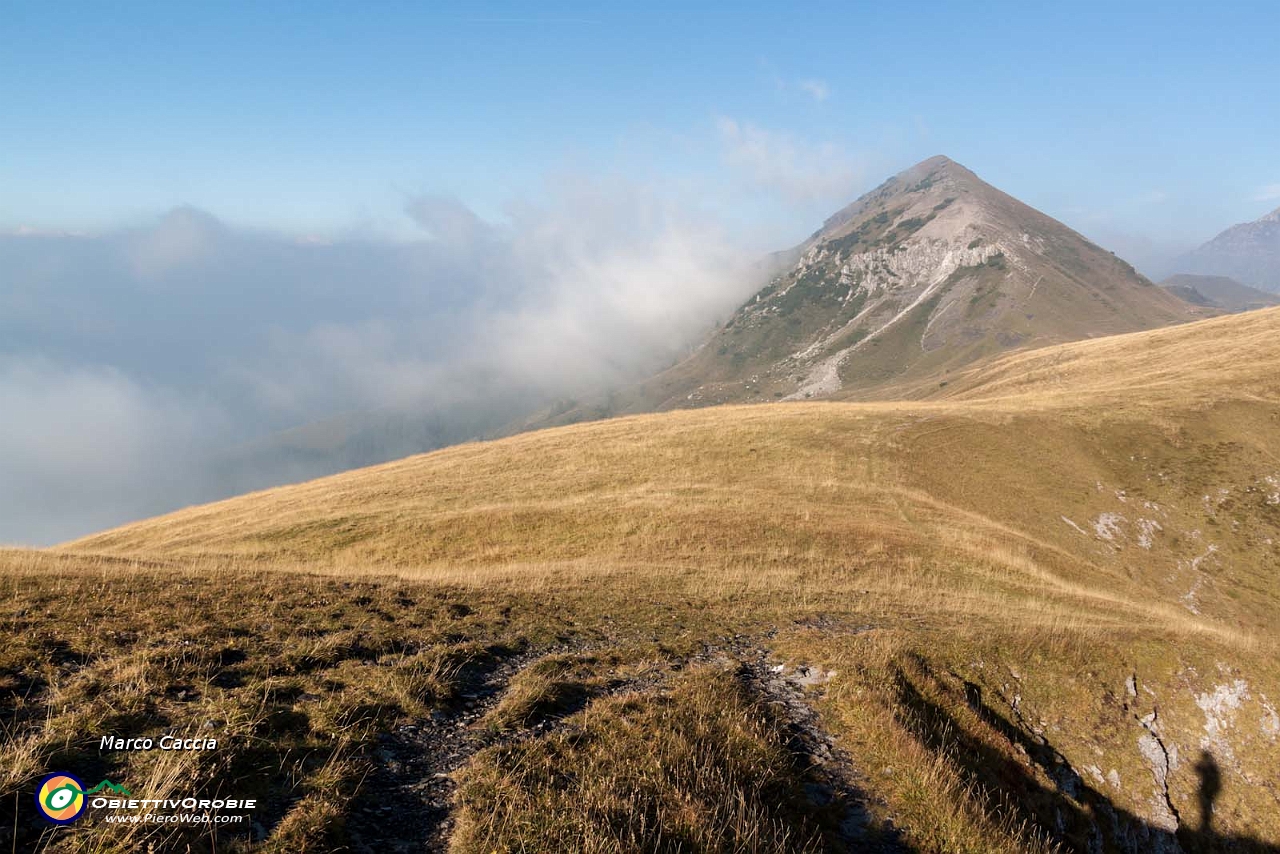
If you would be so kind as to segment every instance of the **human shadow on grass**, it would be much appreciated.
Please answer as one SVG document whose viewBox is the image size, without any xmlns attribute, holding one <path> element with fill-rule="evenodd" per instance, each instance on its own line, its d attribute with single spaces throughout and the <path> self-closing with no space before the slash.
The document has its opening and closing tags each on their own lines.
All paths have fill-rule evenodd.
<svg viewBox="0 0 1280 854">
<path fill-rule="evenodd" d="M 916 657 L 905 667 L 894 668 L 894 690 L 903 709 L 902 721 L 928 750 L 945 755 L 985 798 L 987 810 L 1009 815 L 1036 837 L 1074 853 L 1115 852 L 1138 854 L 1149 852 L 1240 852 L 1244 854 L 1280 854 L 1280 846 L 1245 836 L 1216 832 L 1213 827 L 1213 807 L 1223 789 L 1222 776 L 1214 756 L 1205 750 L 1194 768 L 1200 781 L 1198 826 L 1191 827 L 1191 817 L 1179 815 L 1171 802 L 1167 805 L 1176 821 L 1176 829 L 1159 826 L 1114 804 L 1106 795 L 1086 783 L 1063 756 L 1046 739 L 1030 734 L 983 701 L 981 686 L 965 681 L 963 701 L 989 726 L 1043 770 L 1054 786 L 1046 786 L 1021 762 L 970 734 L 950 712 L 927 695 L 921 686 L 930 685 L 943 691 L 955 691 L 942 684 L 923 659 Z"/>
</svg>

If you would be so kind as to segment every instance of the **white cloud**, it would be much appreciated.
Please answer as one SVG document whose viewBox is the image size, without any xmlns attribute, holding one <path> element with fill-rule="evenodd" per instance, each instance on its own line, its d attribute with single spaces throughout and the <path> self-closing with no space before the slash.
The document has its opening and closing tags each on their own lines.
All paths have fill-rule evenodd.
<svg viewBox="0 0 1280 854">
<path fill-rule="evenodd" d="M 194 478 L 203 464 L 199 449 L 209 447 L 223 423 L 220 414 L 193 395 L 185 397 L 145 385 L 114 370 L 98 367 L 64 367 L 38 357 L 0 359 L 0 409 L 7 413 L 0 423 L 0 542 L 43 544 L 198 500 L 201 488 Z"/>
<path fill-rule="evenodd" d="M 713 217 L 629 183 L 578 179 L 552 186 L 546 203 L 514 205 L 505 224 L 488 223 L 455 199 L 420 198 L 407 207 L 423 236 L 396 244 L 346 236 L 319 243 L 234 228 L 193 209 L 179 210 L 149 227 L 88 238 L 0 236 L 0 269 L 7 271 L 0 312 L 0 542 L 47 543 L 222 495 L 406 454 L 484 434 L 562 398 L 577 398 L 648 375 L 676 358 L 756 287 L 743 262 L 753 257 L 731 242 Z M 296 442 L 262 441 L 283 428 L 334 420 Z M 225 453 L 232 445 L 252 448 L 252 459 Z"/>
<path fill-rule="evenodd" d="M 1280 183 L 1274 183 L 1265 186 L 1260 189 L 1255 197 L 1255 201 L 1273 201 L 1280 200 Z"/>
<path fill-rule="evenodd" d="M 864 160 L 839 145 L 829 142 L 811 143 L 784 132 L 772 131 L 722 116 L 716 119 L 725 161 L 751 185 L 781 195 L 785 200 L 797 204 L 826 203 L 843 205 L 867 178 L 867 166 Z"/>
<path fill-rule="evenodd" d="M 129 237 L 127 254 L 134 272 L 141 280 L 156 280 L 184 266 L 198 261 L 212 250 L 223 229 L 220 223 L 210 215 L 193 207 L 182 207 L 169 212 L 156 226 L 138 231 Z"/>
<path fill-rule="evenodd" d="M 817 79 L 803 79 L 798 82 L 798 87 L 804 92 L 811 96 L 815 101 L 822 102 L 826 100 L 830 96 L 831 92 L 829 85 L 824 81 Z"/>
</svg>

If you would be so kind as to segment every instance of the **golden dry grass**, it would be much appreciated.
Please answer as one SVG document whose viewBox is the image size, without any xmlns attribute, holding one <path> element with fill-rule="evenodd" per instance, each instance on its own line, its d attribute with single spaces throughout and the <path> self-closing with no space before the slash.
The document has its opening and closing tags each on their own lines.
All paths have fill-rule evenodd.
<svg viewBox="0 0 1280 854">
<path fill-rule="evenodd" d="M 293 800 L 265 844 L 279 850 L 321 850 L 338 837 L 370 736 L 391 721 L 423 715 L 448 698 L 461 660 L 491 644 L 541 648 L 567 635 L 615 657 L 607 667 L 664 668 L 728 634 L 754 637 L 787 662 L 816 662 L 839 672 L 821 701 L 824 719 L 842 738 L 883 808 L 921 851 L 1015 850 L 1043 844 L 1054 809 L 1084 816 L 1103 803 L 1138 817 L 1150 815 L 1151 773 L 1138 749 L 1139 718 L 1157 704 L 1166 739 L 1194 753 L 1206 727 L 1198 696 L 1239 678 L 1250 686 L 1223 795 L 1223 829 L 1278 840 L 1273 771 L 1280 749 L 1266 734 L 1265 697 L 1280 697 L 1276 639 L 1280 634 L 1280 498 L 1280 309 L 1008 356 L 949 382 L 946 400 L 868 404 L 822 403 L 726 408 L 617 419 L 468 445 L 150 519 L 46 551 L 0 551 L 0 625 L 16 637 L 5 678 L 43 686 L 15 703 L 4 743 L 6 795 L 104 723 L 100 695 L 141 715 L 176 680 L 197 684 L 250 732 L 262 720 L 230 712 L 285 686 L 305 697 L 306 733 L 272 735 L 335 779 L 325 790 L 292 781 Z M 703 798 L 681 813 L 662 779 L 625 782 L 615 763 L 701 755 L 722 772 L 739 761 L 671 724 L 690 706 L 597 697 L 604 661 L 594 653 L 549 660 L 519 677 L 487 725 L 512 732 L 581 691 L 589 701 L 572 726 L 611 732 L 628 720 L 643 737 L 616 754 L 535 737 L 474 766 L 459 850 L 517 850 L 548 814 L 573 827 L 572 803 L 544 785 L 548 763 L 572 763 L 601 810 L 628 796 L 648 798 L 660 835 L 680 829 L 705 850 L 774 850 L 806 825 L 768 812 L 741 787 L 687 781 Z M 104 628 L 127 620 L 166 650 L 183 639 L 178 617 L 211 634 L 239 624 L 253 660 L 244 688 L 211 685 L 216 662 L 167 663 L 164 653 L 112 640 Z M 1074 769 L 1115 770 L 1123 785 L 1065 798 L 1012 734 L 1035 726 Z M 466 605 L 479 614 L 445 630 L 448 609 L 424 615 L 386 605 L 397 598 Z M 693 720 L 740 715 L 731 691 L 687 688 L 689 704 L 719 698 Z M 52 643 L 89 655 L 88 673 L 45 662 Z M 653 838 L 623 823 L 592 844 L 599 851 Z M 1170 786 L 1189 816 L 1197 793 L 1185 766 Z M 169 719 L 192 723 L 203 710 L 172 699 L 159 703 Z M 181 586 L 173 615 L 146 597 L 177 583 Z M 364 613 L 344 584 L 373 599 L 392 621 Z M 1137 672 L 1149 693 L 1120 703 L 1125 679 Z M 768 729 L 749 731 L 743 749 L 773 750 Z M 771 759 L 746 777 L 789 774 Z M 208 785 L 216 769 L 191 767 L 182 771 Z M 737 797 L 732 815 L 703 805 Z M 969 685 L 987 698 L 975 713 Z"/>
<path fill-rule="evenodd" d="M 1271 308 L 1137 333 L 1079 342 L 1003 356 L 964 372 L 947 386 L 945 398 L 969 401 L 1004 402 L 1024 410 L 1031 407 L 1184 407 L 1226 400 L 1280 401 L 1280 375 L 1275 368 L 1280 359 L 1280 308 Z"/>
<path fill-rule="evenodd" d="M 628 852 L 731 851 L 752 854 L 822 851 L 816 809 L 804 803 L 800 778 L 777 722 L 759 700 L 750 696 L 726 673 L 694 671 L 679 678 L 669 693 L 604 699 L 578 716 L 574 726 L 541 739 L 526 740 L 482 753 L 464 778 L 460 796 L 464 818 L 450 850 L 456 852 L 543 850 L 624 854 Z"/>
</svg>

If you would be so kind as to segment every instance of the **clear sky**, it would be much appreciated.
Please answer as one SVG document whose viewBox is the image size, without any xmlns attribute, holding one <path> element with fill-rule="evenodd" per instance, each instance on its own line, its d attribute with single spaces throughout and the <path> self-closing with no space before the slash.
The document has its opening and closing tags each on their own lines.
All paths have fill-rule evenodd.
<svg viewBox="0 0 1280 854">
<path fill-rule="evenodd" d="M 373 3 L 7 3 L 0 7 L 0 228 L 100 229 L 151 218 L 177 205 L 192 204 L 230 222 L 301 232 L 407 228 L 406 200 L 423 193 L 450 195 L 493 219 L 515 198 L 539 196 L 551 175 L 615 173 L 711 200 L 748 222 L 777 229 L 780 243 L 812 230 L 828 212 L 891 173 L 936 153 L 947 154 L 998 186 L 1101 240 L 1191 243 L 1280 205 L 1280 4 L 1261 3 L 1024 3 L 515 4 Z M 724 194 L 730 184 L 759 192 Z"/>
<path fill-rule="evenodd" d="M 1280 4 L 858 3 L 516 5 L 372 2 L 36 2 L 0 1 L 0 542 L 49 543 L 181 506 L 484 435 L 542 408 L 624 386 L 673 363 L 757 288 L 761 253 L 798 244 L 829 215 L 891 175 L 937 153 L 952 157 L 1006 191 L 1055 216 L 1158 278 L 1163 261 L 1229 227 L 1280 206 Z"/>
</svg>

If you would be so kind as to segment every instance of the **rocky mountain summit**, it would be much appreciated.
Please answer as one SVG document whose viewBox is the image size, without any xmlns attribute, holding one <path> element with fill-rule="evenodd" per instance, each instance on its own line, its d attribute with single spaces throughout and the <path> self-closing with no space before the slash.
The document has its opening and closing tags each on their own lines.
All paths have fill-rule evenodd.
<svg viewBox="0 0 1280 854">
<path fill-rule="evenodd" d="M 697 353 L 627 395 L 623 412 L 736 402 L 886 396 L 924 396 L 946 384 L 947 373 L 997 352 L 1158 327 L 1203 316 L 1204 311 L 1158 288 L 1122 260 L 1053 219 L 983 182 L 973 172 L 945 157 L 933 157 L 893 177 L 836 214 L 791 255 L 799 259 L 740 308 Z"/>
</svg>

